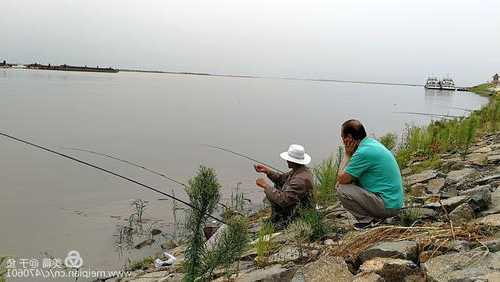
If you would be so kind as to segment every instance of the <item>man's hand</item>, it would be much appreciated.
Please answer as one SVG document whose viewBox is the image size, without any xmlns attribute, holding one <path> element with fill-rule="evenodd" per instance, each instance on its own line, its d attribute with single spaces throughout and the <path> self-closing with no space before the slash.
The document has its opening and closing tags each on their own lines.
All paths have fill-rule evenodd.
<svg viewBox="0 0 500 282">
<path fill-rule="evenodd" d="M 359 141 L 357 141 L 351 138 L 352 137 L 347 137 L 344 141 L 345 148 L 345 152 L 349 157 L 353 157 L 352 156 L 356 150 L 359 144 Z"/>
<path fill-rule="evenodd" d="M 264 189 L 268 188 L 269 186 L 267 182 L 264 178 L 259 178 L 256 180 L 256 184 L 259 188 L 260 187 Z"/>
<path fill-rule="evenodd" d="M 254 167 L 255 171 L 261 173 L 265 173 L 267 174 L 270 170 L 270 169 L 263 165 L 259 164 L 255 164 Z"/>
</svg>

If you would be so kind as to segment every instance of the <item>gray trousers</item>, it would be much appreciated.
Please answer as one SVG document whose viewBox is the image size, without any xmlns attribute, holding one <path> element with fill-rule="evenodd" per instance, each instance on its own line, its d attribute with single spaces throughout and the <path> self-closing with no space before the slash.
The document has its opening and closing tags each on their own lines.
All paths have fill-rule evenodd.
<svg viewBox="0 0 500 282">
<path fill-rule="evenodd" d="M 337 187 L 337 196 L 344 208 L 350 212 L 360 223 L 368 223 L 376 219 L 381 220 L 390 217 L 396 216 L 399 212 L 400 209 L 386 209 L 382 198 L 375 194 L 353 184 L 339 184 Z"/>
</svg>

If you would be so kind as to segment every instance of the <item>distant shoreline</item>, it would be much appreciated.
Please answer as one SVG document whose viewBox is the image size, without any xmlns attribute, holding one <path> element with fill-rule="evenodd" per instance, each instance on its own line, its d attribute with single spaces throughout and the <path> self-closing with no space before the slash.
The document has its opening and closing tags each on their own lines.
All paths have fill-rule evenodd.
<svg viewBox="0 0 500 282">
<path fill-rule="evenodd" d="M 98 68 L 100 67 L 93 68 L 85 66 L 71 66 L 67 65 L 53 66 L 48 65 L 43 68 L 38 66 L 45 66 L 37 64 L 27 65 L 20 65 L 12 64 L 2 65 L 0 62 L 0 68 L 8 68 L 19 69 L 21 68 L 38 70 L 39 69 L 47 70 L 68 71 L 94 72 L 105 73 L 131 72 L 140 73 L 164 74 L 181 75 L 201 76 L 218 77 L 240 78 L 251 79 L 268 79 L 283 80 L 302 81 L 325 82 L 347 83 L 356 84 L 386 85 L 395 86 L 424 87 L 424 84 L 374 81 L 352 80 L 331 79 L 321 78 L 294 77 L 278 76 L 270 76 L 248 75 L 241 74 L 237 75 L 217 73 L 192 72 L 180 71 L 169 71 L 151 70 L 111 68 Z M 468 91 L 471 87 L 457 87 L 457 91 Z"/>
</svg>

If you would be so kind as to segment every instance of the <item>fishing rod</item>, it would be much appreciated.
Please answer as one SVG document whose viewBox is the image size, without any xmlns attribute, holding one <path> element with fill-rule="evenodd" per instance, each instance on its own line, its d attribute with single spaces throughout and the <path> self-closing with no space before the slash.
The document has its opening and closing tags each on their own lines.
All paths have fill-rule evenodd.
<svg viewBox="0 0 500 282">
<path fill-rule="evenodd" d="M 433 116 L 449 118 L 463 118 L 464 116 L 447 115 L 439 114 L 426 113 L 416 112 L 394 112 L 392 113 L 407 114 L 421 115 L 428 116 Z"/>
<path fill-rule="evenodd" d="M 143 165 L 115 156 L 108 154 L 95 151 L 86 149 L 71 147 L 63 147 L 60 149 L 67 150 L 68 150 L 84 152 L 100 156 L 109 158 L 129 165 L 137 167 L 149 172 L 160 176 L 168 180 L 173 182 L 186 188 L 191 188 L 186 184 L 181 182 L 171 177 L 170 177 L 164 173 L 156 171 L 152 169 L 148 168 Z M 222 203 L 218 202 L 218 204 L 224 208 L 228 209 L 228 207 Z"/>
<path fill-rule="evenodd" d="M 187 188 L 189 188 L 189 186 L 188 185 L 168 176 L 164 173 L 156 171 L 152 169 L 146 167 L 140 164 L 127 160 L 108 154 L 95 151 L 86 149 L 71 147 L 63 147 L 60 149 L 67 150 L 68 150 L 84 152 L 100 156 L 105 157 L 116 160 L 129 165 L 137 167 L 149 172 L 160 176 L 168 180 Z"/>
<path fill-rule="evenodd" d="M 245 155 L 241 153 L 236 152 L 229 149 L 228 149 L 218 146 L 206 144 L 201 144 L 203 145 L 211 148 L 220 150 L 242 157 L 260 164 L 265 165 L 281 173 L 283 173 L 285 172 L 281 170 L 263 162 L 257 160 L 249 156 Z"/>
<path fill-rule="evenodd" d="M 96 169 L 128 181 L 170 198 L 174 200 L 178 201 L 195 210 L 202 211 L 191 204 L 183 200 L 169 194 L 161 191 L 151 186 L 142 183 L 138 181 L 110 170 L 91 163 L 86 161 L 81 160 L 77 158 L 54 150 L 34 143 L 2 132 L 0 132 L 0 136 L 34 147 L 59 156 L 76 162 Z M 224 221 L 212 215 L 207 214 L 207 216 L 221 223 L 225 224 Z"/>
</svg>

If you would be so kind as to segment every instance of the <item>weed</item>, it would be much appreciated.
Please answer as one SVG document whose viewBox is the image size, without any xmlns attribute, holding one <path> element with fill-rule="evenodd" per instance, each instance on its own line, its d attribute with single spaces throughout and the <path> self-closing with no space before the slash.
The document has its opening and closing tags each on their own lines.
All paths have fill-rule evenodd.
<svg viewBox="0 0 500 282">
<path fill-rule="evenodd" d="M 0 257 L 0 282 L 6 282 L 5 275 L 7 272 L 7 266 L 4 264 L 7 264 L 7 259 L 8 261 L 9 257 Z"/>
<path fill-rule="evenodd" d="M 129 264 L 128 268 L 130 271 L 139 270 L 145 270 L 149 268 L 153 263 L 154 262 L 154 258 L 150 256 L 146 257 L 142 260 L 134 262 L 130 262 L 129 260 Z"/>
<path fill-rule="evenodd" d="M 397 138 L 396 134 L 392 133 L 387 133 L 379 138 L 379 142 L 383 144 L 388 150 L 393 151 L 396 147 L 397 142 Z"/>
<path fill-rule="evenodd" d="M 403 226 L 411 226 L 422 217 L 422 213 L 420 209 L 417 207 L 410 207 L 403 209 L 399 215 L 402 227 Z"/>
<path fill-rule="evenodd" d="M 311 225 L 302 219 L 298 219 L 291 223 L 287 228 L 286 233 L 289 239 L 295 243 L 299 249 L 301 258 L 303 255 L 303 251 L 305 243 L 309 242 L 310 238 L 313 237 L 313 231 Z"/>
<path fill-rule="evenodd" d="M 303 221 L 310 226 L 311 232 L 309 237 L 309 241 L 314 241 L 322 239 L 325 235 L 329 233 L 331 230 L 330 226 L 326 225 L 323 220 L 325 216 L 317 210 L 313 208 L 310 209 L 304 209 L 300 211 L 300 216 L 298 220 L 302 220 Z"/>
<path fill-rule="evenodd" d="M 273 244 L 271 236 L 274 232 L 274 227 L 270 220 L 262 223 L 261 227 L 258 233 L 258 239 L 255 247 L 257 255 L 256 260 L 257 265 L 262 267 L 267 264 L 267 260 L 270 253 L 273 248 Z"/>
<path fill-rule="evenodd" d="M 314 199 L 317 204 L 324 205 L 333 204 L 336 200 L 336 196 L 334 187 L 337 181 L 338 172 L 341 161 L 343 154 L 342 148 L 339 147 L 335 160 L 333 156 L 332 156 L 314 168 L 313 171 L 315 178 L 313 194 Z"/>
</svg>

